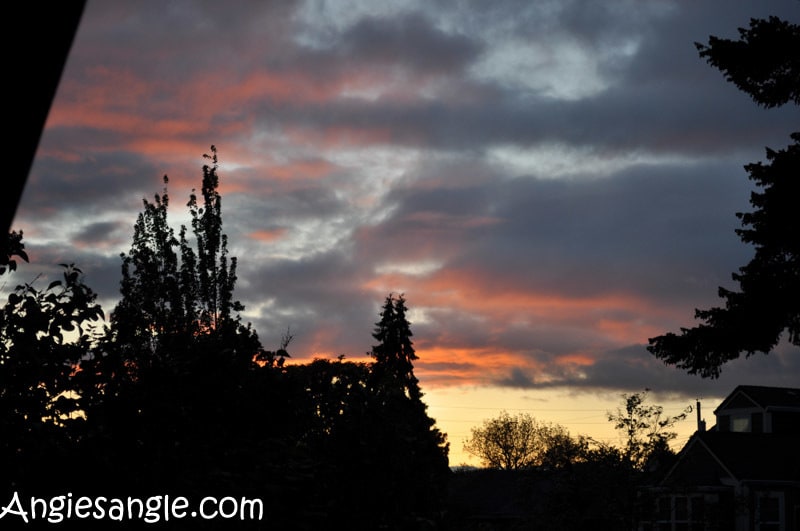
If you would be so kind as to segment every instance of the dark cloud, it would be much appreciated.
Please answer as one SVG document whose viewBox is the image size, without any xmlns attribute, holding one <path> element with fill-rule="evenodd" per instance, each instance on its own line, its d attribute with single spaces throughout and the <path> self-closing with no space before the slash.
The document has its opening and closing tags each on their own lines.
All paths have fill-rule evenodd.
<svg viewBox="0 0 800 531">
<path fill-rule="evenodd" d="M 19 220 L 29 219 L 38 221 L 67 212 L 78 213 L 84 218 L 92 213 L 109 212 L 121 209 L 135 208 L 141 205 L 141 197 L 146 196 L 151 198 L 154 193 L 160 193 L 162 186 L 159 170 L 144 156 L 129 152 L 104 152 L 72 145 L 62 150 L 51 143 L 48 130 L 48 143 L 43 151 L 36 159 L 21 202 L 26 208 L 19 212 Z M 81 135 L 81 131 L 71 131 L 75 135 Z M 131 218 L 131 226 L 136 219 Z"/>
<path fill-rule="evenodd" d="M 128 227 L 116 221 L 102 221 L 92 223 L 81 228 L 78 234 L 73 237 L 73 241 L 80 246 L 89 247 L 87 246 L 101 247 L 106 245 L 109 240 L 113 241 L 117 240 L 115 234 L 124 228 L 126 233 Z"/>
<path fill-rule="evenodd" d="M 566 180 L 526 178 L 504 179 L 498 177 L 484 183 L 455 189 L 421 185 L 394 192 L 389 199 L 396 205 L 391 217 L 360 232 L 360 252 L 363 257 L 377 256 L 399 261 L 418 252 L 444 260 L 449 267 L 474 269 L 478 278 L 510 280 L 519 288 L 587 295 L 606 292 L 627 291 L 668 298 L 686 297 L 697 291 L 697 282 L 707 282 L 711 292 L 747 259 L 751 251 L 740 242 L 733 229 L 738 228 L 737 211 L 748 210 L 750 184 L 743 171 L 725 164 L 701 163 L 652 166 L 644 164 L 618 173 L 612 178 L 586 178 Z"/>
<path fill-rule="evenodd" d="M 373 17 L 360 20 L 342 35 L 340 53 L 344 54 L 346 61 L 378 65 L 383 68 L 395 66 L 406 67 L 423 73 L 443 75 L 459 71 L 475 59 L 480 52 L 481 45 L 463 35 L 450 35 L 434 28 L 426 18 L 419 14 L 413 13 L 389 19 Z"/>
<path fill-rule="evenodd" d="M 798 371 L 796 351 L 784 344 L 775 354 L 734 363 L 717 383 L 690 377 L 653 359 L 644 348 L 647 337 L 692 324 L 693 309 L 717 303 L 716 291 L 753 252 L 733 233 L 753 187 L 741 166 L 764 158 L 764 147 L 783 148 L 800 118 L 797 108 L 762 110 L 699 58 L 693 44 L 712 34 L 731 37 L 753 17 L 775 13 L 796 18 L 796 2 L 529 2 L 436 2 L 415 3 L 256 2 L 239 5 L 105 2 L 88 4 L 15 224 L 24 230 L 34 263 L 50 276 L 60 274 L 55 264 L 75 262 L 111 308 L 119 284 L 119 252 L 127 251 L 141 199 L 162 191 L 161 175 L 169 173 L 172 225 L 187 222 L 183 206 L 191 188 L 199 186 L 200 155 L 212 143 L 220 147 L 226 231 L 239 262 L 238 296 L 266 346 L 276 345 L 289 326 L 295 334 L 292 355 L 363 355 L 372 345 L 371 331 L 384 295 L 404 289 L 412 309 L 417 345 L 431 358 L 419 360 L 426 378 L 449 384 L 480 382 L 518 388 L 639 389 L 648 386 L 686 394 L 725 393 L 736 383 L 783 382 Z"/>
<path fill-rule="evenodd" d="M 496 384 L 508 387 L 529 389 L 542 388 L 564 388 L 593 390 L 614 389 L 629 392 L 640 392 L 646 387 L 658 393 L 682 397 L 686 399 L 708 397 L 725 396 L 736 386 L 742 384 L 769 385 L 787 387 L 796 386 L 795 377 L 800 367 L 800 362 L 788 343 L 784 343 L 771 355 L 758 354 L 733 361 L 723 368 L 721 376 L 717 379 L 705 379 L 665 365 L 648 353 L 644 345 L 629 346 L 604 352 L 593 365 L 575 367 L 542 377 L 534 372 L 512 367 L 505 376 L 498 379 Z"/>
</svg>

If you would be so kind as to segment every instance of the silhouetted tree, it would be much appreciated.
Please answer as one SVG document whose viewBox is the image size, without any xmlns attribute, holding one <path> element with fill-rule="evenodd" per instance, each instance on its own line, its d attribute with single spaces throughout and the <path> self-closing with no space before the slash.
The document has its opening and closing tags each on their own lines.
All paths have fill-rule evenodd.
<svg viewBox="0 0 800 531">
<path fill-rule="evenodd" d="M 98 346 L 105 332 L 102 308 L 95 302 L 96 294 L 83 283 L 81 270 L 73 265 L 64 265 L 63 280 L 52 281 L 46 289 L 38 289 L 31 283 L 20 284 L 10 295 L 0 314 L 0 435 L 1 469 L 6 480 L 18 486 L 22 483 L 31 486 L 43 481 L 53 484 L 64 466 L 69 464 L 64 458 L 81 430 L 75 425 L 84 423 L 81 401 L 82 388 L 75 381 L 82 359 Z"/>
<path fill-rule="evenodd" d="M 212 155 L 203 155 L 213 163 L 202 167 L 202 205 L 193 190 L 187 205 L 192 219 L 191 242 L 185 226 L 181 226 L 178 240 L 169 224 L 167 217 L 169 202 L 166 186 L 168 179 L 164 177 L 165 189 L 152 203 L 144 200 L 144 209 L 139 215 L 135 225 L 132 247 L 127 255 L 123 254 L 121 300 L 111 316 L 117 348 L 130 350 L 146 366 L 164 356 L 173 356 L 193 344 L 211 339 L 225 344 L 228 352 L 247 365 L 260 347 L 255 333 L 247 326 L 242 325 L 238 312 L 245 308 L 233 296 L 236 279 L 236 258 L 228 256 L 227 237 L 222 231 L 221 197 L 218 192 L 219 180 L 216 148 L 211 146 Z"/>
<path fill-rule="evenodd" d="M 692 410 L 692 406 L 687 406 L 682 413 L 674 416 L 664 416 L 663 406 L 645 403 L 650 389 L 646 389 L 642 392 L 623 395 L 624 406 L 613 413 L 607 413 L 608 419 L 624 437 L 623 455 L 633 468 L 641 471 L 649 465 L 655 465 L 657 459 L 672 455 L 668 443 L 676 437 L 677 433 L 671 430 L 677 422 L 684 420 Z"/>
<path fill-rule="evenodd" d="M 218 192 L 219 178 L 217 174 L 218 164 L 216 148 L 212 144 L 211 155 L 203 155 L 212 162 L 212 166 L 204 165 L 201 191 L 204 203 L 199 207 L 194 190 L 188 204 L 192 219 L 193 234 L 196 240 L 197 252 L 195 257 L 185 237 L 185 230 L 181 230 L 181 247 L 183 259 L 184 284 L 183 289 L 185 295 L 195 295 L 194 307 L 187 305 L 187 309 L 196 310 L 201 332 L 205 330 L 221 330 L 231 327 L 238 328 L 238 318 L 236 312 L 244 310 L 243 304 L 233 299 L 237 261 L 235 257 L 228 258 L 227 235 L 222 232 L 221 197 Z"/>
<path fill-rule="evenodd" d="M 739 28 L 740 40 L 731 40 L 710 36 L 708 45 L 695 43 L 701 57 L 706 59 L 708 63 L 724 73 L 726 79 L 751 96 L 756 103 L 768 108 L 782 105 L 790 101 L 800 105 L 800 56 L 796 53 L 800 43 L 800 26 L 774 16 L 765 19 L 751 19 L 749 28 Z"/>
<path fill-rule="evenodd" d="M 464 442 L 464 450 L 481 460 L 486 467 L 508 470 L 513 470 L 545 466 L 558 468 L 579 460 L 586 448 L 586 441 L 581 439 L 573 439 L 563 426 L 538 421 L 528 413 L 522 413 L 512 416 L 503 410 L 497 417 L 485 420 L 481 427 L 472 428 L 470 437 Z"/>
<path fill-rule="evenodd" d="M 377 523 L 399 522 L 420 514 L 435 514 L 443 502 L 444 488 L 449 471 L 447 458 L 449 447 L 445 435 L 436 428 L 434 419 L 428 416 L 419 385 L 413 371 L 413 362 L 417 358 L 411 339 L 412 335 L 404 296 L 388 296 L 385 300 L 373 336 L 379 343 L 372 348 L 373 361 L 367 383 L 369 391 L 365 410 L 364 431 L 361 445 L 367 449 L 361 462 L 365 489 L 371 513 L 381 518 Z"/>
<path fill-rule="evenodd" d="M 704 377 L 718 378 L 723 364 L 744 354 L 767 353 L 777 345 L 786 330 L 791 343 L 800 347 L 800 208 L 800 131 L 791 135 L 793 142 L 784 150 L 775 151 L 767 149 L 768 164 L 757 163 L 744 166 L 750 177 L 762 191 L 752 193 L 750 201 L 755 210 L 749 213 L 736 213 L 743 225 L 736 232 L 744 242 L 756 246 L 753 259 L 731 276 L 739 285 L 739 292 L 719 287 L 719 295 L 725 302 L 725 306 L 695 311 L 695 318 L 704 321 L 694 328 L 682 328 L 680 334 L 670 333 L 649 339 L 649 351 L 664 362 Z M 698 44 L 699 54 L 725 73 L 726 78 L 748 93 L 760 106 L 773 107 L 789 102 L 800 103 L 800 59 L 796 51 L 800 46 L 800 26 L 772 17 L 768 20 L 751 20 L 750 29 L 740 29 L 741 41 L 732 41 L 711 37 L 708 46 Z"/>
<path fill-rule="evenodd" d="M 166 188 L 169 179 L 164 175 L 165 188 L 162 195 L 155 194 L 154 202 L 143 200 L 143 211 L 139 214 L 135 224 L 132 245 L 128 254 L 122 254 L 122 278 L 120 288 L 121 298 L 111 317 L 115 346 L 125 351 L 123 355 L 134 360 L 140 368 L 154 364 L 157 358 L 166 355 L 173 343 L 184 347 L 194 334 L 195 324 L 190 313 L 186 313 L 183 301 L 182 284 L 178 268 L 177 241 L 167 219 L 169 200 Z"/>
<path fill-rule="evenodd" d="M 401 391 L 410 398 L 416 400 L 422 398 L 417 378 L 413 374 L 413 362 L 417 357 L 411 340 L 412 334 L 406 315 L 407 309 L 404 296 L 395 297 L 390 294 L 385 300 L 380 314 L 381 318 L 372 335 L 379 343 L 372 348 L 371 356 L 375 359 L 374 378 L 378 383 L 377 388 L 379 392 L 388 390 Z"/>
<path fill-rule="evenodd" d="M 97 459 L 106 461 L 98 470 L 114 469 L 116 476 L 112 481 L 123 481 L 144 491 L 157 485 L 196 492 L 230 486 L 240 492 L 253 484 L 247 479 L 249 472 L 265 469 L 269 454 L 264 451 L 252 424 L 272 420 L 272 409 L 253 409 L 252 404 L 268 402 L 272 390 L 261 386 L 273 377 L 256 373 L 255 357 L 263 351 L 254 330 L 242 324 L 238 312 L 244 308 L 233 296 L 236 261 L 228 256 L 227 238 L 222 231 L 222 216 L 215 146 L 207 156 L 213 165 L 203 165 L 202 200 L 192 193 L 187 204 L 192 221 L 190 230 L 181 225 L 178 238 L 168 222 L 170 199 L 166 188 L 151 201 L 143 200 L 144 209 L 137 217 L 130 251 L 122 256 L 121 298 L 112 315 L 110 339 L 104 345 L 102 353 L 84 360 L 86 387 L 98 389 L 85 399 L 89 426 L 94 436 Z M 260 430 L 274 441 L 269 429 Z M 237 437 L 234 446 L 226 436 Z"/>
<path fill-rule="evenodd" d="M 10 231 L 6 239 L 0 247 L 0 275 L 3 275 L 7 270 L 12 271 L 16 270 L 16 260 L 12 257 L 16 256 L 28 263 L 28 258 L 27 254 L 24 250 L 24 244 L 22 243 L 23 231 Z"/>
</svg>

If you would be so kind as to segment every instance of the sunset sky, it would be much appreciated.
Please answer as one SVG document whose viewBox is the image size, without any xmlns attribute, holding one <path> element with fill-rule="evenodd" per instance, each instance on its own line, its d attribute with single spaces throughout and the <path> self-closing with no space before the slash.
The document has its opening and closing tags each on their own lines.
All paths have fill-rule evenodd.
<svg viewBox="0 0 800 531">
<path fill-rule="evenodd" d="M 797 107 L 762 110 L 699 57 L 693 43 L 714 35 L 735 39 L 751 17 L 777 16 L 799 22 L 798 0 L 710 1 L 631 0 L 587 1 L 394 1 L 146 2 L 88 1 L 13 227 L 23 231 L 31 261 L 5 282 L 30 282 L 41 271 L 40 288 L 59 272 L 56 263 L 76 263 L 109 314 L 119 297 L 120 253 L 128 250 L 142 200 L 162 191 L 162 176 L 168 173 L 173 226 L 187 222 L 185 203 L 192 188 L 200 186 L 202 157 L 213 143 L 219 150 L 224 229 L 239 263 L 238 296 L 266 348 L 275 348 L 288 327 L 295 336 L 289 350 L 295 361 L 341 355 L 361 360 L 374 343 L 371 334 L 382 301 L 390 292 L 406 294 L 418 358 L 415 368 L 432 415 L 451 440 L 451 465 L 468 461 L 460 449 L 469 429 L 504 409 L 563 424 L 573 432 L 615 441 L 604 412 L 620 404 L 620 395 L 649 388 L 671 414 L 701 397 L 705 418 L 737 384 L 796 386 L 800 372 L 798 350 L 785 342 L 774 352 L 724 366 L 720 380 L 703 380 L 662 364 L 646 351 L 647 338 L 694 324 L 694 309 L 718 305 L 717 286 L 735 287 L 729 276 L 753 254 L 734 232 L 753 188 L 742 165 L 765 160 L 765 147 L 783 149 L 800 122 Z M 691 419 L 681 427 L 681 441 L 695 428 Z"/>
</svg>

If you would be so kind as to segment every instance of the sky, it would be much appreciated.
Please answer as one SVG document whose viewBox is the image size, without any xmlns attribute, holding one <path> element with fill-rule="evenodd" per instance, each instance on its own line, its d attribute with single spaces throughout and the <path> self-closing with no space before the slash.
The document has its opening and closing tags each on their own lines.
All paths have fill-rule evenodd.
<svg viewBox="0 0 800 531">
<path fill-rule="evenodd" d="M 615 442 L 606 413 L 621 404 L 621 394 L 652 389 L 651 397 L 672 415 L 701 398 L 705 418 L 737 384 L 798 386 L 799 351 L 785 341 L 773 352 L 730 363 L 717 380 L 701 379 L 664 364 L 645 351 L 648 338 L 695 324 L 694 309 L 719 305 L 718 286 L 736 288 L 730 277 L 754 253 L 733 232 L 754 188 L 742 166 L 765 159 L 765 148 L 784 149 L 800 120 L 797 107 L 762 110 L 699 57 L 694 44 L 714 35 L 733 39 L 752 17 L 778 16 L 799 23 L 800 3 L 795 0 L 721 1 L 636 0 L 582 1 L 309 0 L 221 2 L 88 1 L 12 228 L 22 231 L 30 260 L 2 285 L 56 278 L 59 263 L 76 263 L 108 314 L 119 299 L 120 253 L 128 251 L 141 201 L 163 191 L 162 175 L 168 174 L 172 226 L 188 223 L 185 200 L 201 184 L 203 157 L 213 143 L 218 149 L 224 228 L 239 265 L 236 295 L 266 348 L 276 348 L 287 329 L 295 336 L 288 349 L 295 362 L 342 355 L 361 361 L 375 342 L 371 335 L 386 295 L 405 293 L 418 359 L 414 366 L 432 415 L 451 442 L 451 464 L 477 463 L 461 451 L 470 429 L 503 409 L 562 424 L 572 432 Z M 679 443 L 695 429 L 690 419 L 681 424 Z"/>
</svg>

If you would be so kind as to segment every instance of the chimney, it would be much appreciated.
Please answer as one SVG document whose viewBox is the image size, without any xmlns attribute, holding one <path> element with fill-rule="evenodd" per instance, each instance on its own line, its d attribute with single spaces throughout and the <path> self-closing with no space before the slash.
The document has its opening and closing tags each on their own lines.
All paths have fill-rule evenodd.
<svg viewBox="0 0 800 531">
<path fill-rule="evenodd" d="M 697 432 L 705 432 L 706 428 L 706 422 L 702 419 L 701 414 L 701 403 L 698 399 L 696 403 L 697 419 Z"/>
</svg>

